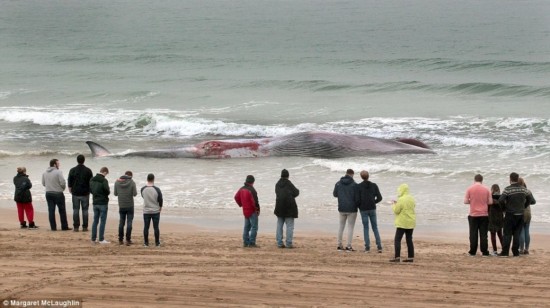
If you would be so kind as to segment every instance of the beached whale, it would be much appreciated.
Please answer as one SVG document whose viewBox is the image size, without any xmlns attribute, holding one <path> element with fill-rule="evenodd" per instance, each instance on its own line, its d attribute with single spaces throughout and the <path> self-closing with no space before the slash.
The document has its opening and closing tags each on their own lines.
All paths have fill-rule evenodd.
<svg viewBox="0 0 550 308">
<path fill-rule="evenodd" d="M 113 154 L 101 145 L 91 141 L 86 142 L 90 148 L 94 157 L 113 156 L 134 156 L 164 158 L 233 158 L 279 156 L 295 156 L 329 158 L 337 158 L 370 155 L 393 154 L 422 154 L 435 153 L 427 145 L 416 139 L 385 139 L 355 135 L 348 135 L 326 132 L 301 132 L 278 137 L 255 139 L 212 140 L 201 142 L 195 145 L 178 148 L 127 152 L 123 154 Z"/>
</svg>

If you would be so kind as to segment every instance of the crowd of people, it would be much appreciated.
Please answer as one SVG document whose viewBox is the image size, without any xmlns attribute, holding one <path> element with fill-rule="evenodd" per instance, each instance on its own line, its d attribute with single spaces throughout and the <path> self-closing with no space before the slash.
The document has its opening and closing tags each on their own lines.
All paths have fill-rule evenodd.
<svg viewBox="0 0 550 308">
<path fill-rule="evenodd" d="M 465 192 L 464 203 L 469 204 L 470 208 L 468 219 L 470 248 L 468 254 L 475 257 L 478 247 L 479 238 L 479 248 L 482 256 L 486 257 L 491 255 L 503 257 L 508 257 L 511 249 L 513 256 L 517 258 L 521 254 L 529 254 L 529 246 L 530 242 L 529 229 L 531 214 L 530 206 L 537 203 L 531 191 L 527 189 L 525 181 L 517 173 L 512 172 L 509 177 L 510 184 L 501 193 L 498 184 L 493 184 L 490 190 L 482 184 L 484 177 L 480 174 L 475 175 L 474 182 Z M 491 235 L 492 253 L 489 252 L 488 241 L 488 231 Z M 501 245 L 501 252 L 497 253 L 497 235 Z"/>
<path fill-rule="evenodd" d="M 84 165 L 85 159 L 84 155 L 77 155 L 77 161 L 78 165 L 70 169 L 66 182 L 60 167 L 60 160 L 51 158 L 48 169 L 42 174 L 42 184 L 45 188 L 45 195 L 48 208 L 48 216 L 51 231 L 57 231 L 56 208 L 58 213 L 62 231 L 87 232 L 89 225 L 89 213 L 90 195 L 92 196 L 93 218 L 91 236 L 91 243 L 107 244 L 111 243 L 105 239 L 105 229 L 108 212 L 109 197 L 111 193 L 110 185 L 106 177 L 109 173 L 108 167 L 102 167 L 95 176 L 89 168 Z M 124 175 L 120 176 L 114 184 L 114 195 L 118 198 L 120 221 L 119 219 L 118 237 L 120 245 L 132 245 L 132 226 L 134 215 L 134 198 L 137 194 L 136 185 L 132 178 L 133 173 L 127 170 Z M 159 224 L 163 201 L 162 191 L 154 183 L 154 174 L 150 173 L 147 177 L 147 184 L 140 189 L 144 202 L 143 212 L 144 226 L 143 235 L 144 239 L 143 246 L 149 246 L 149 239 L 148 235 L 151 221 L 153 225 L 156 246 L 161 246 Z M 17 167 L 17 174 L 13 180 L 15 187 L 14 199 L 17 205 L 20 224 L 22 229 L 37 229 L 34 219 L 34 212 L 31 192 L 32 184 L 29 179 L 25 167 Z M 73 228 L 69 227 L 67 218 L 65 197 L 64 192 L 67 187 L 72 196 L 73 214 Z M 28 227 L 25 218 L 25 214 L 29 223 Z M 79 217 L 82 212 L 82 219 Z"/>
<path fill-rule="evenodd" d="M 529 230 L 531 215 L 530 206 L 536 203 L 532 193 L 527 187 L 523 178 L 514 172 L 510 174 L 510 184 L 502 192 L 496 183 L 489 189 L 483 185 L 483 175 L 475 175 L 474 182 L 466 191 L 464 202 L 470 206 L 468 218 L 470 248 L 467 255 L 475 256 L 479 247 L 482 256 L 496 256 L 507 257 L 511 247 L 512 255 L 529 254 L 530 237 Z M 48 210 L 50 229 L 57 232 L 56 207 L 58 212 L 61 226 L 60 230 L 68 230 L 88 232 L 90 194 L 92 197 L 93 216 L 91 239 L 92 243 L 109 244 L 105 237 L 105 228 L 111 191 L 106 177 L 109 173 L 108 167 L 102 167 L 95 176 L 89 168 L 84 165 L 85 156 L 77 155 L 77 165 L 70 170 L 66 182 L 63 176 L 58 159 L 52 159 L 42 178 Z M 370 229 L 373 231 L 377 252 L 382 254 L 383 248 L 377 222 L 376 207 L 383 199 L 378 185 L 369 180 L 369 172 L 364 170 L 359 173 L 363 182 L 355 183 L 353 170 L 349 168 L 334 186 L 333 195 L 337 199 L 339 218 L 337 251 L 355 251 L 352 245 L 354 226 L 359 211 L 363 226 L 364 252 L 371 252 Z M 392 210 L 395 215 L 394 256 L 389 262 L 414 262 L 413 232 L 416 225 L 415 202 L 407 184 L 400 184 L 397 190 L 397 200 L 392 200 Z M 296 200 L 300 191 L 289 179 L 289 170 L 283 169 L 279 180 L 275 185 L 276 200 L 274 210 L 277 221 L 275 236 L 277 248 L 293 248 L 294 220 L 299 217 Z M 132 171 L 127 171 L 115 181 L 113 194 L 118 198 L 119 216 L 118 240 L 120 245 L 132 245 L 132 227 L 134 215 L 134 198 L 138 194 Z M 253 175 L 248 175 L 243 186 L 235 193 L 234 200 L 242 209 L 244 218 L 243 247 L 255 248 L 260 210 L 258 195 L 254 187 L 255 179 Z M 156 246 L 161 246 L 159 225 L 163 202 L 162 192 L 154 183 L 154 174 L 147 175 L 147 184 L 139 190 L 144 201 L 143 212 L 144 225 L 143 234 L 143 246 L 149 246 L 149 229 L 152 221 Z M 21 228 L 36 229 L 31 191 L 32 185 L 24 167 L 17 167 L 17 174 L 13 180 L 15 187 L 14 199 L 16 203 Z M 73 228 L 69 227 L 67 218 L 64 191 L 67 187 L 72 196 L 73 214 Z M 406 259 L 401 259 L 401 242 L 405 235 L 408 253 Z M 492 252 L 489 252 L 488 232 L 491 236 Z M 497 253 L 497 236 L 501 246 L 501 252 Z M 346 246 L 342 237 L 347 226 Z M 283 230 L 286 225 L 286 238 Z"/>
</svg>

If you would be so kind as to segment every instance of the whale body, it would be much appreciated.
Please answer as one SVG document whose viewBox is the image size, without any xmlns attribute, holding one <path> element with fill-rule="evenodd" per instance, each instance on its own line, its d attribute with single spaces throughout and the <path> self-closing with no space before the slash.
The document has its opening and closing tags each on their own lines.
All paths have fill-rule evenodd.
<svg viewBox="0 0 550 308">
<path fill-rule="evenodd" d="M 192 146 L 176 148 L 153 150 L 135 151 L 122 154 L 113 154 L 101 145 L 91 141 L 86 141 L 94 157 L 114 156 L 123 157 L 134 156 L 164 158 L 208 158 L 212 159 L 279 156 L 294 156 L 328 158 L 337 158 L 370 155 L 403 154 L 431 154 L 435 153 L 426 144 L 416 139 L 385 139 L 365 136 L 340 134 L 327 132 L 301 132 L 278 137 L 254 139 L 212 140 L 204 141 Z"/>
</svg>

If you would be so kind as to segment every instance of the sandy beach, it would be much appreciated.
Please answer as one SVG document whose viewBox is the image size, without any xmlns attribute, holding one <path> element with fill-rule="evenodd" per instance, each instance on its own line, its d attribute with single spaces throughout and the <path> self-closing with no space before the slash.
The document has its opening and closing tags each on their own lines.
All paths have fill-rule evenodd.
<svg viewBox="0 0 550 308">
<path fill-rule="evenodd" d="M 0 248 L 0 290 L 3 307 L 21 307 L 23 301 L 48 300 L 70 303 L 80 303 L 80 307 L 155 307 L 159 306 L 236 307 L 417 307 L 486 306 L 545 307 L 550 301 L 547 290 L 548 284 L 550 253 L 547 235 L 533 233 L 531 255 L 517 258 L 467 257 L 467 234 L 459 234 L 427 237 L 420 234 L 415 235 L 416 263 L 391 264 L 387 261 L 393 256 L 392 234 L 386 232 L 383 237 L 384 253 L 338 252 L 335 248 L 335 236 L 326 232 L 301 231 L 299 219 L 295 227 L 295 249 L 280 249 L 276 247 L 272 230 L 260 230 L 258 240 L 259 248 L 241 248 L 241 230 L 212 229 L 206 230 L 190 225 L 160 222 L 162 247 L 142 247 L 142 222 L 140 214 L 134 221 L 133 246 L 119 246 L 117 240 L 117 217 L 110 216 L 105 237 L 112 243 L 107 245 L 91 244 L 89 232 L 49 231 L 46 213 L 37 212 L 36 222 L 41 228 L 37 230 L 20 230 L 15 209 L 1 209 Z M 363 242 L 359 230 L 362 226 L 357 222 L 354 242 L 357 249 Z M 267 220 L 273 217 L 264 215 L 263 219 Z"/>
</svg>

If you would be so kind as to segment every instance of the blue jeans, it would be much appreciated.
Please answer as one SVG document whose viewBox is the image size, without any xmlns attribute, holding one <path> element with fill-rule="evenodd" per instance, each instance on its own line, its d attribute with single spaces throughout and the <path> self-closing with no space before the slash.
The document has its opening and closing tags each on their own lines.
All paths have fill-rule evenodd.
<svg viewBox="0 0 550 308">
<path fill-rule="evenodd" d="M 528 251 L 529 250 L 530 242 L 530 234 L 529 232 L 530 222 L 526 223 L 524 223 L 519 239 L 519 251 L 527 250 Z"/>
<path fill-rule="evenodd" d="M 277 217 L 276 242 L 277 241 L 277 246 L 282 247 L 283 245 L 283 225 L 286 224 L 286 246 L 291 248 L 293 239 L 294 222 L 294 218 L 292 217 Z"/>
<path fill-rule="evenodd" d="M 249 218 L 244 218 L 243 240 L 243 244 L 244 246 L 255 245 L 256 243 L 256 238 L 258 230 L 258 221 L 259 221 L 257 213 L 253 213 Z"/>
<path fill-rule="evenodd" d="M 89 204 L 89 195 L 83 196 L 78 196 L 72 195 L 73 215 L 73 227 L 77 230 L 80 226 L 80 217 L 79 213 L 82 208 L 82 227 L 88 229 L 89 214 L 88 216 Z"/>
<path fill-rule="evenodd" d="M 130 208 L 120 208 L 119 211 L 120 218 L 119 223 L 119 228 L 118 233 L 119 241 L 123 241 L 124 237 L 124 228 L 126 223 L 127 223 L 126 232 L 126 241 L 129 242 L 131 241 L 132 226 L 134 215 L 134 208 L 132 207 Z"/>
<path fill-rule="evenodd" d="M 144 220 L 144 244 L 149 246 L 149 242 L 148 238 L 150 225 L 151 221 L 153 222 L 154 233 L 155 237 L 155 245 L 160 245 L 160 232 L 159 227 L 160 217 L 160 213 L 155 213 L 157 214 L 143 214 Z"/>
<path fill-rule="evenodd" d="M 94 217 L 92 227 L 92 229 L 91 240 L 95 242 L 97 238 L 97 233 L 98 223 L 101 221 L 99 228 L 99 236 L 98 240 L 103 242 L 108 209 L 108 205 L 97 205 L 93 204 Z"/>
<path fill-rule="evenodd" d="M 57 230 L 57 226 L 56 222 L 55 211 L 56 206 L 57 206 L 60 218 L 61 226 L 61 230 L 65 230 L 69 229 L 68 224 L 66 213 L 65 198 L 64 194 L 61 192 L 46 192 L 46 199 L 48 207 L 49 216 L 49 220 L 51 228 L 51 230 Z"/>
<path fill-rule="evenodd" d="M 369 226 L 369 219 L 371 224 L 372 228 L 374 234 L 377 247 L 378 250 L 382 250 L 382 246 L 380 237 L 377 225 L 377 221 L 376 210 L 368 210 L 364 211 L 360 211 L 363 225 L 363 229 L 365 246 L 365 250 L 370 250 Z"/>
</svg>

